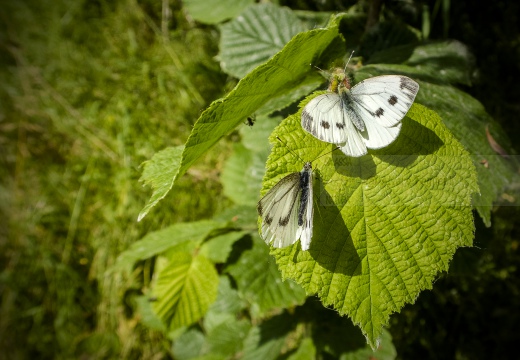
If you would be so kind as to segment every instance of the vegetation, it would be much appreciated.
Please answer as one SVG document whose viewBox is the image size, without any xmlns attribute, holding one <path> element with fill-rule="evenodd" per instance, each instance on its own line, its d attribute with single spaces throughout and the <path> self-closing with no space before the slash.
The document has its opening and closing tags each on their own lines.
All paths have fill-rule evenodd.
<svg viewBox="0 0 520 360">
<path fill-rule="evenodd" d="M 520 132 L 516 119 L 520 65 L 516 16 L 520 5 L 506 1 L 474 7 L 472 2 L 428 1 L 390 2 L 362 1 L 339 5 L 334 2 L 281 2 L 256 4 L 252 1 L 154 1 L 150 0 L 86 1 L 31 1 L 2 3 L 0 90 L 0 198 L 0 260 L 0 346 L 7 359 L 43 358 L 305 359 L 320 358 L 504 358 L 516 341 L 519 302 L 518 163 L 511 141 Z M 298 245 L 271 251 L 258 236 L 256 200 L 286 173 L 301 170 L 302 164 L 287 149 L 308 161 L 333 148 L 306 135 L 298 124 L 300 108 L 324 86 L 324 80 L 309 63 L 324 68 L 342 64 L 354 49 L 354 81 L 381 74 L 402 73 L 419 81 L 421 89 L 395 145 L 369 154 L 370 161 L 347 159 L 339 173 L 332 154 L 313 163 L 319 174 L 320 205 L 316 211 L 315 235 L 310 252 L 301 252 Z M 407 250 L 399 249 L 390 258 L 366 256 L 373 262 L 356 274 L 357 255 L 375 243 L 370 234 L 356 233 L 353 219 L 365 221 L 385 246 L 434 242 L 441 256 L 426 255 L 410 266 Z M 391 194 L 338 213 L 339 206 L 349 205 L 360 186 L 371 186 L 375 194 Z M 423 214 L 401 198 L 411 190 L 418 203 L 432 203 L 430 213 Z M 402 214 L 413 215 L 415 222 L 392 223 L 397 206 Z M 437 221 L 424 241 L 420 232 L 432 215 Z M 382 279 L 370 292 L 364 288 L 363 277 Z M 436 195 L 419 193 L 436 178 Z M 392 281 L 410 273 L 414 281 Z M 395 262 L 404 257 L 410 272 Z M 448 200 L 465 206 L 447 207 Z M 329 219 L 341 217 L 340 226 Z"/>
</svg>

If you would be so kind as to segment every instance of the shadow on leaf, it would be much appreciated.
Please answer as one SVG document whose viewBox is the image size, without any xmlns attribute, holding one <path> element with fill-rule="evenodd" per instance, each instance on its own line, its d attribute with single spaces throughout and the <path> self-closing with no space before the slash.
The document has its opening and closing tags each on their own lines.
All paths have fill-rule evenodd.
<svg viewBox="0 0 520 360">
<path fill-rule="evenodd" d="M 359 257 L 349 232 L 342 217 L 340 210 L 334 202 L 331 196 L 323 186 L 323 181 L 319 180 L 315 190 L 317 203 L 315 207 L 314 224 L 314 235 L 309 252 L 312 258 L 322 266 L 333 272 L 352 276 L 361 274 L 360 269 L 361 260 Z"/>
<path fill-rule="evenodd" d="M 417 122 L 405 116 L 402 122 L 402 127 L 401 132 L 396 141 L 384 149 L 373 151 L 374 155 L 382 161 L 391 165 L 399 167 L 406 167 L 415 162 L 418 156 L 430 155 L 435 153 L 440 148 L 444 145 L 443 141 L 431 130 Z"/>
</svg>

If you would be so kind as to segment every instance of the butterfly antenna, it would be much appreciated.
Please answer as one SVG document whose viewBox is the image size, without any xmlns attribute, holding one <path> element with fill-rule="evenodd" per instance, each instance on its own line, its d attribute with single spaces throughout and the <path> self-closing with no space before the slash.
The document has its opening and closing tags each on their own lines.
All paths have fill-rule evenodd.
<svg viewBox="0 0 520 360">
<path fill-rule="evenodd" d="M 333 152 L 339 149 L 340 148 L 338 145 L 337 147 L 330 151 L 326 153 L 319 156 L 312 161 L 314 161 L 318 160 L 320 158 Z"/>
<path fill-rule="evenodd" d="M 280 137 L 277 136 L 276 138 L 285 146 L 288 151 L 296 157 L 303 163 L 305 163 L 305 161 L 289 148 L 286 143 L 281 140 Z"/>
<path fill-rule="evenodd" d="M 345 66 L 344 71 L 345 73 L 346 71 L 346 69 L 354 53 L 354 52 L 353 50 Z"/>
</svg>

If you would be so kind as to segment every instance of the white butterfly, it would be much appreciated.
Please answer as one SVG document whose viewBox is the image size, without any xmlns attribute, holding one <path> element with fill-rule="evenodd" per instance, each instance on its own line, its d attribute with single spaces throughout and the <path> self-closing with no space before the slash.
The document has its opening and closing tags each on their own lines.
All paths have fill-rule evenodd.
<svg viewBox="0 0 520 360">
<path fill-rule="evenodd" d="M 300 238 L 302 250 L 308 250 L 310 246 L 313 230 L 313 181 L 312 166 L 310 162 L 306 162 L 301 172 L 294 172 L 281 179 L 277 184 L 272 187 L 258 203 L 257 208 L 259 214 L 262 218 L 261 234 L 265 242 L 277 248 L 285 247 L 293 244 Z"/>
<path fill-rule="evenodd" d="M 367 79 L 350 88 L 350 83 L 343 69 L 337 69 L 332 73 L 329 89 L 330 93 L 320 95 L 312 99 L 303 109 L 301 119 L 301 125 L 308 132 L 320 140 L 339 145 L 342 152 L 348 156 L 358 157 L 367 154 L 367 149 L 380 149 L 392 143 L 398 137 L 401 127 L 401 121 L 410 108 L 419 89 L 419 85 L 413 80 L 405 76 L 393 75 L 378 76 Z"/>
</svg>

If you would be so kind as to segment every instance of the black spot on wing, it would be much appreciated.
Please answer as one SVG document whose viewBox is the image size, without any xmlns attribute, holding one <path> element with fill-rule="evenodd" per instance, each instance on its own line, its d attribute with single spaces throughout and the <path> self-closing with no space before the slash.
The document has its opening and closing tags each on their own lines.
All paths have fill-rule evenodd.
<svg viewBox="0 0 520 360">
<path fill-rule="evenodd" d="M 257 205 L 257 210 L 259 215 L 262 216 L 263 214 L 263 207 L 261 203 L 261 201 L 259 201 Z"/>
<path fill-rule="evenodd" d="M 382 108 L 378 108 L 375 113 L 375 116 L 380 117 L 384 114 L 384 110 Z"/>
<path fill-rule="evenodd" d="M 279 226 L 285 227 L 289 223 L 290 219 L 291 212 L 289 212 L 286 217 L 281 217 L 279 220 Z"/>
<path fill-rule="evenodd" d="M 323 120 L 321 123 L 321 126 L 326 129 L 329 129 L 330 127 L 330 126 L 329 122 Z"/>
<path fill-rule="evenodd" d="M 345 128 L 345 123 L 336 123 L 336 127 L 339 129 L 341 129 Z"/>
<path fill-rule="evenodd" d="M 304 109 L 302 112 L 302 126 L 307 129 L 311 129 L 312 123 L 313 123 L 313 119 L 311 115 Z"/>
<path fill-rule="evenodd" d="M 267 225 L 271 225 L 273 218 L 271 217 L 267 214 L 264 219 L 264 221 Z"/>
<path fill-rule="evenodd" d="M 418 90 L 418 84 L 414 81 L 404 76 L 400 78 L 400 88 L 403 94 L 407 96 L 411 101 L 413 101 Z M 403 91 L 406 90 L 408 91 Z"/>
<path fill-rule="evenodd" d="M 389 99 L 388 100 L 389 104 L 393 106 L 394 105 L 398 102 L 398 100 L 396 96 L 395 95 L 391 95 Z"/>
</svg>

